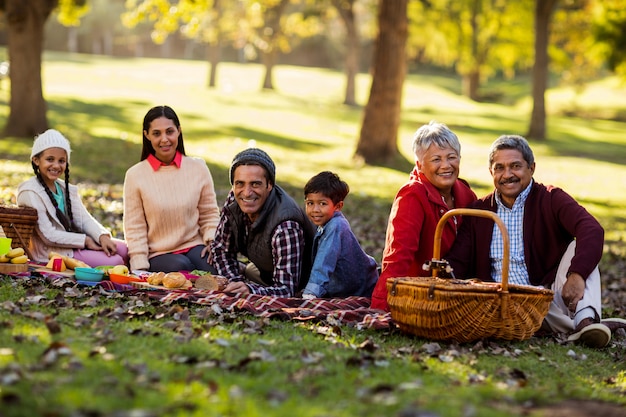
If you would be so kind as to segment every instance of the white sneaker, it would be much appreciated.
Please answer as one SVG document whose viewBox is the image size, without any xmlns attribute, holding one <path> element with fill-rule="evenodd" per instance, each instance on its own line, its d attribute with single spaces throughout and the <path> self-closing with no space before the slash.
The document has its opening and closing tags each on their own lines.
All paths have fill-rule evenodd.
<svg viewBox="0 0 626 417">
<path fill-rule="evenodd" d="M 568 341 L 580 343 L 593 348 L 601 348 L 606 346 L 611 340 L 611 330 L 605 325 L 601 323 L 593 323 L 591 319 L 585 319 L 578 325 L 576 330 L 567 339 Z"/>
</svg>

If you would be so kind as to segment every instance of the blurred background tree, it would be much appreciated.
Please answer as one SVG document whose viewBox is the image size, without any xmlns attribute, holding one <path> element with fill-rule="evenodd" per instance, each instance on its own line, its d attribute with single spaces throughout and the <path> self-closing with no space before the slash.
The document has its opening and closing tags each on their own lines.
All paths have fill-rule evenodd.
<svg viewBox="0 0 626 417">
<path fill-rule="evenodd" d="M 44 39 L 44 25 L 54 10 L 58 10 L 57 18 L 66 26 L 78 25 L 80 18 L 87 10 L 83 0 L 2 0 L 0 4 L 0 10 L 5 20 L 8 43 L 8 56 L 10 63 L 11 94 L 10 99 L 10 113 L 4 129 L 4 136 L 32 136 L 47 129 L 46 104 L 42 91 L 41 70 L 41 63 Z"/>
<path fill-rule="evenodd" d="M 621 75 L 626 77 L 626 3 L 622 0 L 605 0 L 593 4 L 593 21 L 592 28 L 594 37 L 598 42 L 601 56 L 606 63 L 608 69 Z"/>
<path fill-rule="evenodd" d="M 392 164 L 399 154 L 397 143 L 397 133 L 400 122 L 400 117 L 403 85 L 406 74 L 406 45 L 408 34 L 408 0 L 399 0 L 389 1 L 381 0 L 379 4 L 378 17 L 378 26 L 379 30 L 374 50 L 372 69 L 372 80 L 369 98 L 364 111 L 364 115 L 355 154 L 356 158 L 370 164 Z"/>
<path fill-rule="evenodd" d="M 407 36 L 399 59 L 393 58 L 394 67 L 374 49 L 393 28 L 392 14 L 379 13 L 387 2 L 379 0 L 4 0 L 0 2 L 0 45 L 7 44 L 7 58 L 11 64 L 9 117 L 4 128 L 4 136 L 31 137 L 47 128 L 46 107 L 41 81 L 41 56 L 43 49 L 107 55 L 205 60 L 210 64 L 206 85 L 211 88 L 218 86 L 217 67 L 221 61 L 262 63 L 266 69 L 259 86 L 265 89 L 274 89 L 273 70 L 276 65 L 303 65 L 345 70 L 346 77 L 344 105 L 357 105 L 355 77 L 360 73 L 370 72 L 372 82 L 355 154 L 368 163 L 385 163 L 398 157 L 396 120 L 401 110 L 402 83 L 393 82 L 380 89 L 380 74 L 386 74 L 394 80 L 403 80 L 403 72 L 416 73 L 434 70 L 458 74 L 461 93 L 475 101 L 506 100 L 496 91 L 483 87 L 490 78 L 513 80 L 521 75 L 526 79 L 533 103 L 528 132 L 530 139 L 546 139 L 546 112 L 545 93 L 551 85 L 567 83 L 580 92 L 591 79 L 610 74 L 626 74 L 626 0 L 406 0 Z"/>
</svg>

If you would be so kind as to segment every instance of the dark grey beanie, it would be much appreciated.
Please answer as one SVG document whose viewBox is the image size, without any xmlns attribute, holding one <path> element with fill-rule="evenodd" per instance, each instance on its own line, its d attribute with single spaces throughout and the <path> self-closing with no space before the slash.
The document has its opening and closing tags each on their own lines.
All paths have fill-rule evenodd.
<svg viewBox="0 0 626 417">
<path fill-rule="evenodd" d="M 249 148 L 242 151 L 235 156 L 231 164 L 229 175 L 230 177 L 230 183 L 233 184 L 234 174 L 235 169 L 240 165 L 260 165 L 267 171 L 270 184 L 275 185 L 275 164 L 268 154 L 262 150 L 257 148 Z"/>
</svg>

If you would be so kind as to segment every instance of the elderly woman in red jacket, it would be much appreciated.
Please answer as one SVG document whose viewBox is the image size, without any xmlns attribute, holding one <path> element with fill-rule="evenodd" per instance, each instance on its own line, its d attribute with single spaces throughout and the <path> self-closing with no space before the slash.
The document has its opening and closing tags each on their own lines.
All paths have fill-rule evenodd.
<svg viewBox="0 0 626 417">
<path fill-rule="evenodd" d="M 372 295 L 371 307 L 388 311 L 386 282 L 388 278 L 425 276 L 421 266 L 432 259 L 434 234 L 438 222 L 445 212 L 453 208 L 465 208 L 477 198 L 466 181 L 458 178 L 459 173 L 461 145 L 456 135 L 444 124 L 432 121 L 416 130 L 413 140 L 413 149 L 416 159 L 416 166 L 410 175 L 409 181 L 399 189 L 393 203 L 388 224 L 382 262 L 381 274 Z M 458 215 L 449 219 L 443 231 L 441 243 L 441 253 L 446 253 L 454 241 L 461 219 Z"/>
</svg>

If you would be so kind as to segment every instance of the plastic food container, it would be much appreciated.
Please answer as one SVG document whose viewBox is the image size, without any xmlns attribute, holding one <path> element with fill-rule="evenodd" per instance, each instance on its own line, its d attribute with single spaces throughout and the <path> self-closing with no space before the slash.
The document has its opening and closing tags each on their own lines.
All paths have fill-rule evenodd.
<svg viewBox="0 0 626 417">
<path fill-rule="evenodd" d="M 128 284 L 133 281 L 138 282 L 143 281 L 143 280 L 135 276 L 129 275 L 124 275 L 109 273 L 109 277 L 110 281 L 111 281 L 118 284 Z"/>
<path fill-rule="evenodd" d="M 77 267 L 74 269 L 75 277 L 76 279 L 82 281 L 98 282 L 102 280 L 104 275 L 104 271 L 93 268 L 85 267 Z"/>
</svg>

